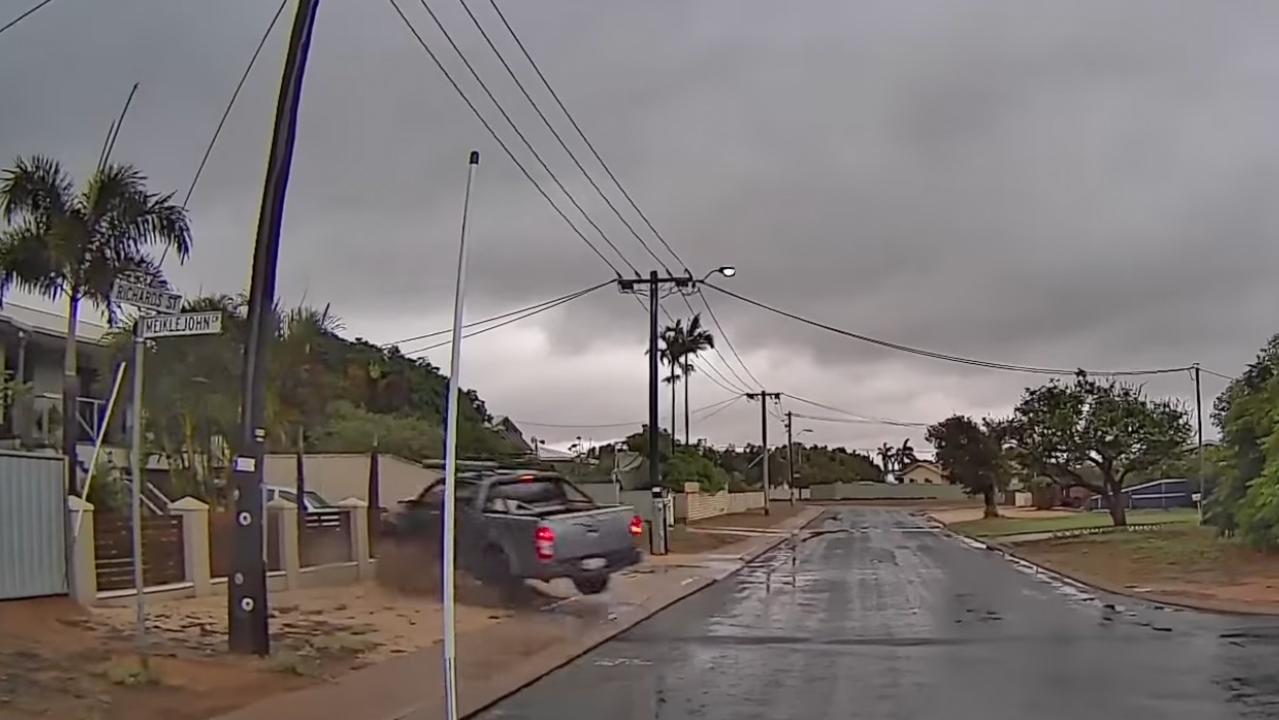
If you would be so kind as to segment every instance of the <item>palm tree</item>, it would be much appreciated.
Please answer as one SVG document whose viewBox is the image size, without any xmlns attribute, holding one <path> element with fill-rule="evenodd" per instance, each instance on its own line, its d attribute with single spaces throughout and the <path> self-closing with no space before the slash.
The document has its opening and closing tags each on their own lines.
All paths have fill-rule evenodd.
<svg viewBox="0 0 1279 720">
<path fill-rule="evenodd" d="M 676 320 L 675 324 L 665 327 L 662 331 L 660 337 L 662 344 L 659 354 L 659 361 L 670 366 L 670 374 L 662 381 L 671 386 L 671 422 L 670 441 L 672 455 L 675 449 L 676 423 L 676 385 L 682 377 L 679 372 L 680 362 L 680 355 L 684 334 L 684 328 L 681 320 Z"/>
<path fill-rule="evenodd" d="M 694 314 L 685 330 L 679 344 L 684 384 L 685 445 L 690 445 L 689 377 L 695 369 L 691 362 L 692 358 L 703 351 L 714 347 L 714 337 L 709 331 L 702 328 L 700 314 Z"/>
<path fill-rule="evenodd" d="M 905 439 L 900 447 L 896 452 L 896 458 L 902 468 L 904 468 L 912 463 L 918 462 L 918 458 L 915 451 L 911 445 L 909 439 Z"/>
<path fill-rule="evenodd" d="M 67 458 L 67 490 L 75 491 L 78 485 L 76 465 L 78 374 L 76 348 L 77 322 L 82 300 L 104 309 L 112 323 L 118 316 L 110 297 L 112 285 L 122 274 L 147 283 L 162 283 L 160 268 L 147 251 L 154 249 L 171 249 L 184 261 L 191 249 L 190 227 L 185 209 L 172 201 L 172 194 L 158 195 L 147 190 L 145 177 L 131 165 L 110 163 L 98 167 L 81 190 L 76 192 L 71 178 L 56 160 L 42 156 L 20 157 L 0 178 L 0 215 L 8 226 L 0 236 L 0 300 L 12 285 L 53 300 L 65 296 L 67 303 L 67 329 L 64 353 L 63 405 L 63 451 Z"/>
<path fill-rule="evenodd" d="M 884 474 L 885 480 L 887 480 L 887 476 L 892 470 L 897 457 L 897 451 L 893 446 L 886 442 L 878 448 L 877 452 Z"/>
</svg>

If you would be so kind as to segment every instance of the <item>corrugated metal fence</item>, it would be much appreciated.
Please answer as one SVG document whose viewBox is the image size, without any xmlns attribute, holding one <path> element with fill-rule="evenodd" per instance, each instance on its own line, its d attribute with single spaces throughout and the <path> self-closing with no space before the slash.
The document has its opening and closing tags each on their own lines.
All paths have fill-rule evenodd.
<svg viewBox="0 0 1279 720">
<path fill-rule="evenodd" d="M 66 572 L 66 502 L 63 486 L 63 461 L 61 456 L 0 451 L 0 599 L 6 599 L 63 594 L 68 591 Z"/>
</svg>

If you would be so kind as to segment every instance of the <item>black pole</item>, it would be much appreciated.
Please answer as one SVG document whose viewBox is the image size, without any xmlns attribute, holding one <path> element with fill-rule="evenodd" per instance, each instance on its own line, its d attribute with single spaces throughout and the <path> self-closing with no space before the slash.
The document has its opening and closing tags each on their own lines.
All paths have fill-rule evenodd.
<svg viewBox="0 0 1279 720">
<path fill-rule="evenodd" d="M 790 494 L 789 501 L 793 506 L 795 498 L 795 490 L 794 453 L 795 451 L 793 439 L 793 413 L 787 410 L 786 415 L 787 445 L 787 472 L 788 480 L 787 484 Z"/>
<path fill-rule="evenodd" d="M 306 503 L 305 452 L 304 428 L 298 426 L 297 433 L 297 442 L 295 454 L 295 471 L 296 481 L 295 486 L 297 502 L 296 527 L 299 556 L 306 558 L 306 526 L 307 514 Z"/>
<path fill-rule="evenodd" d="M 236 530 L 233 535 L 233 570 L 228 591 L 229 646 L 232 652 L 268 655 L 269 647 L 266 569 L 263 553 L 262 465 L 265 441 L 265 399 L 267 348 L 273 336 L 275 289 L 281 226 L 295 140 L 303 78 L 319 0 L 298 0 L 282 77 L 254 250 L 248 313 L 248 332 L 243 359 L 240 444 L 234 463 L 233 483 L 236 512 Z"/>
<path fill-rule="evenodd" d="M 761 417 L 762 467 L 762 479 L 764 507 L 764 514 L 768 516 L 771 512 L 770 506 L 769 487 L 770 476 L 769 469 L 769 454 L 767 430 L 768 424 L 767 407 L 768 393 L 760 392 Z"/>
<path fill-rule="evenodd" d="M 651 271 L 649 278 L 650 302 L 649 374 L 649 414 L 648 427 L 649 469 L 650 487 L 660 487 L 658 412 L 659 359 L 658 354 L 658 279 L 656 271 Z"/>
<path fill-rule="evenodd" d="M 1193 367 L 1196 398 L 1198 471 L 1198 482 L 1199 502 L 1197 503 L 1199 524 L 1203 525 L 1203 509 L 1206 498 L 1204 494 L 1205 478 L 1205 462 L 1203 438 L 1203 420 L 1201 382 L 1201 374 L 1199 364 L 1195 363 Z"/>
</svg>

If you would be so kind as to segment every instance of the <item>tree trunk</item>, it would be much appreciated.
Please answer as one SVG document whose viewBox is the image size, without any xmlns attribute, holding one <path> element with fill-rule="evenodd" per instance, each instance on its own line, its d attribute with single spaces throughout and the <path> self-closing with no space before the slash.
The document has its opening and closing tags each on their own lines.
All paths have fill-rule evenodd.
<svg viewBox="0 0 1279 720">
<path fill-rule="evenodd" d="M 74 290 L 68 296 L 67 328 L 64 349 L 64 371 L 62 387 L 62 450 L 66 459 L 65 468 L 65 487 L 68 493 L 79 494 L 80 490 L 77 460 L 79 378 L 77 359 L 77 322 L 80 299 Z M 135 417 L 138 411 L 134 409 Z"/>
<path fill-rule="evenodd" d="M 677 394 L 677 386 L 678 380 L 672 380 L 671 387 L 671 417 L 670 440 L 670 449 L 672 456 L 675 452 L 677 408 L 676 406 Z M 672 374 L 674 374 L 674 370 L 672 367 Z"/>
<path fill-rule="evenodd" d="M 999 513 L 996 498 L 996 490 L 992 487 L 988 487 L 983 490 L 984 508 L 983 518 L 995 518 L 999 517 Z"/>
<path fill-rule="evenodd" d="M 685 432 L 685 446 L 690 446 L 690 421 L 689 398 L 688 363 L 684 363 L 684 398 L 685 402 L 684 406 Z"/>
<path fill-rule="evenodd" d="M 1119 527 L 1123 527 L 1127 526 L 1126 510 L 1124 503 L 1124 498 L 1123 493 L 1115 489 L 1108 488 L 1108 492 L 1105 497 L 1114 526 Z"/>
</svg>

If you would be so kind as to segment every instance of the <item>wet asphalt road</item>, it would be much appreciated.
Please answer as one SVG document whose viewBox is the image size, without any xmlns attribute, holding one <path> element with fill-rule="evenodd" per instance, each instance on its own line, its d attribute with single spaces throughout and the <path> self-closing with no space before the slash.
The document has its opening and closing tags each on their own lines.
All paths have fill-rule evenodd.
<svg viewBox="0 0 1279 720">
<path fill-rule="evenodd" d="M 1279 621 L 1221 616 L 1161 608 L 1120 598 L 1096 597 L 1031 574 L 991 552 L 973 548 L 927 527 L 922 519 L 900 510 L 835 508 L 809 528 L 839 531 L 817 536 L 800 545 L 795 584 L 791 585 L 790 550 L 783 547 L 761 558 L 740 573 L 668 609 L 481 714 L 483 720 L 590 720 L 839 718 L 985 720 L 1279 718 Z"/>
</svg>

